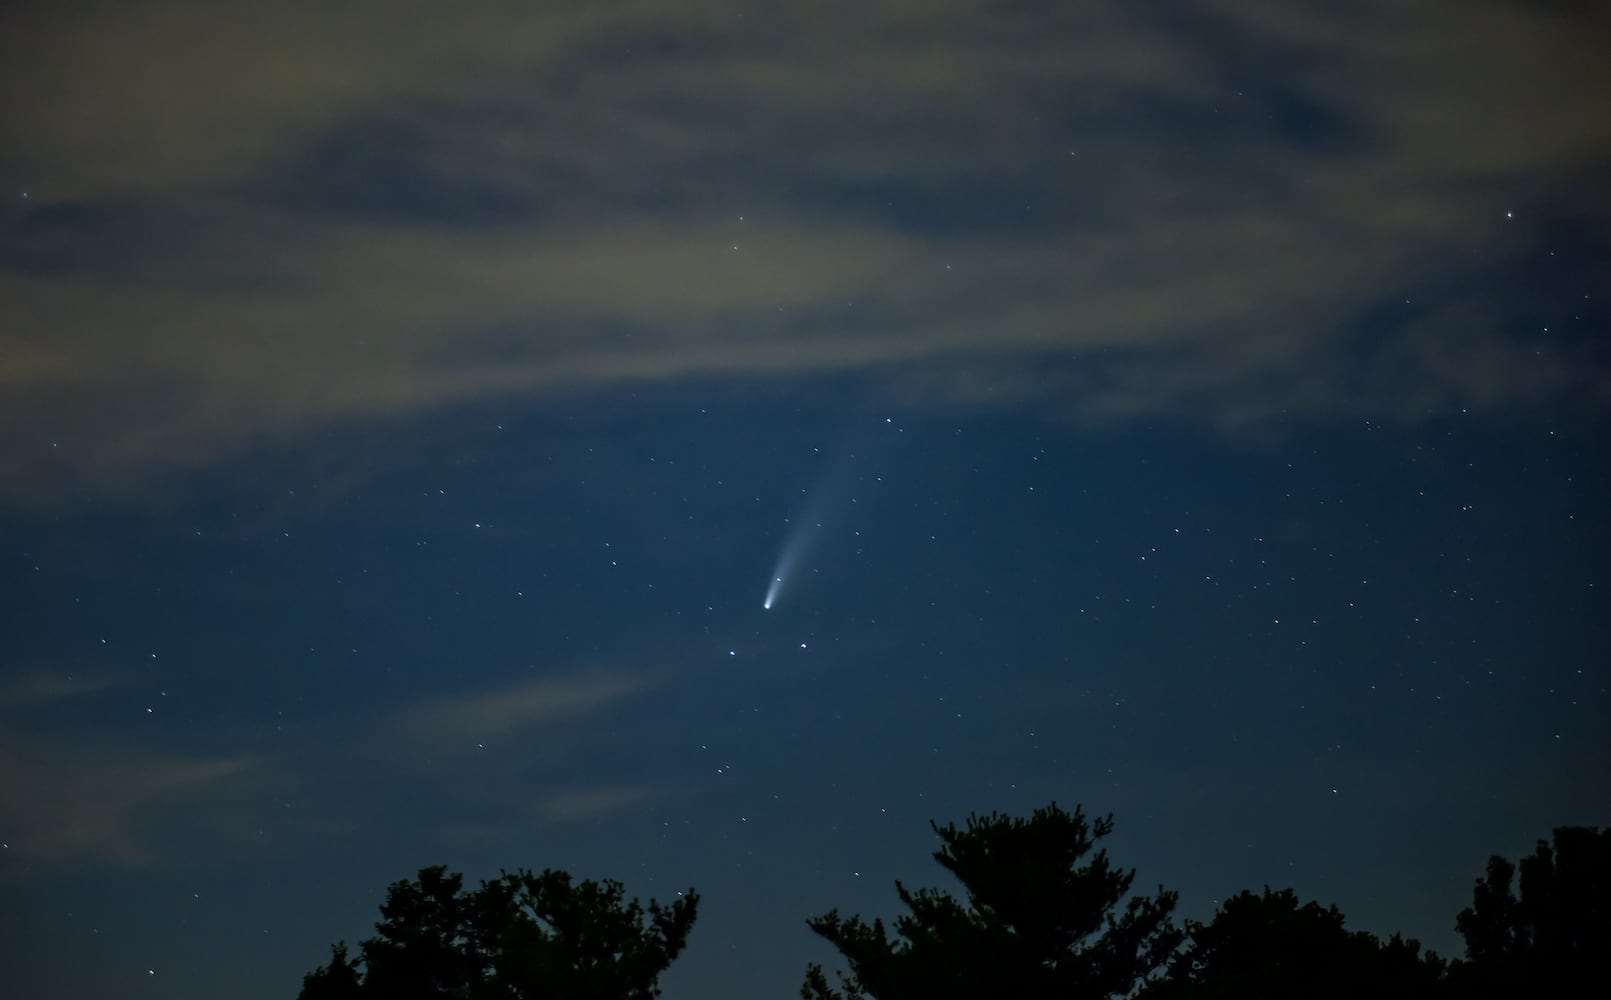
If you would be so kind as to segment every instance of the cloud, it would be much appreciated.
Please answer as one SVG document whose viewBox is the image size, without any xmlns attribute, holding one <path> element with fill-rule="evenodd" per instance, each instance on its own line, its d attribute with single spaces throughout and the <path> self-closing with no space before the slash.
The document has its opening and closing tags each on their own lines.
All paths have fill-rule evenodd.
<svg viewBox="0 0 1611 1000">
<path fill-rule="evenodd" d="M 469 748 L 481 743 L 510 738 L 538 726 L 556 726 L 577 722 L 623 700 L 645 693 L 653 685 L 643 676 L 600 670 L 518 681 L 496 688 L 432 698 L 404 710 L 396 723 L 387 723 L 407 736 L 430 745 L 446 744 Z"/>
<path fill-rule="evenodd" d="M 76 699 L 89 697 L 126 686 L 127 681 L 107 675 L 70 674 L 52 670 L 37 670 L 29 672 L 0 677 L 0 712 L 26 709 L 30 710 Z"/>
<path fill-rule="evenodd" d="M 609 816 L 664 797 L 666 790 L 640 785 L 603 785 L 594 787 L 564 789 L 550 792 L 541 799 L 540 814 L 545 821 L 556 823 L 582 822 Z"/>
<path fill-rule="evenodd" d="M 582 777 L 576 754 L 584 751 L 586 730 L 577 727 L 615 705 L 648 692 L 658 683 L 646 675 L 617 670 L 591 669 L 423 699 L 382 714 L 358 740 L 346 716 L 306 724 L 294 750 L 274 754 L 180 751 L 156 745 L 140 731 L 109 732 L 85 742 L 57 728 L 13 723 L 0 730 L 0 828 L 10 856 L 36 866 L 80 862 L 117 867 L 162 865 L 190 857 L 214 857 L 371 835 L 374 812 L 401 796 L 413 802 L 428 788 L 451 821 L 448 835 L 480 828 L 483 836 L 513 836 L 533 824 L 579 822 L 631 808 L 666 794 L 641 780 L 611 781 L 605 764 L 596 779 Z M 46 672 L 0 685 L 0 709 L 32 711 L 114 687 L 64 684 Z M 221 730 L 198 738 L 214 745 L 250 743 L 252 736 Z M 535 788 L 534 799 L 510 803 L 512 787 Z"/>
<path fill-rule="evenodd" d="M 168 475 L 333 428 L 475 400 L 690 378 L 865 373 L 920 402 L 1049 405 L 1082 420 L 1170 417 L 1234 429 L 1284 413 L 1412 418 L 1434 406 L 1605 405 L 1611 378 L 1533 315 L 1508 315 L 1500 288 L 1554 221 L 1604 233 L 1611 206 L 1590 184 L 1611 159 L 1594 94 L 1611 90 L 1598 32 L 1543 5 L 1483 2 L 1447 8 L 1378 2 L 1339 13 L 1243 0 L 1204 1 L 1157 15 L 1128 4 L 1001 8 L 978 2 L 834 4 L 756 14 L 720 3 L 576 5 L 284 4 L 265 14 L 173 1 L 18 14 L 0 44 L 11 85 L 0 89 L 0 167 L 31 191 L 0 228 L 0 452 L 13 502 L 148 488 Z"/>
<path fill-rule="evenodd" d="M 247 753 L 185 752 L 161 744 L 163 733 L 143 727 L 120 728 L 107 720 L 127 713 L 102 714 L 133 682 L 115 673 L 39 669 L 0 678 L 0 828 L 8 856 L 32 866 L 84 862 L 120 867 L 157 865 L 184 857 L 236 853 L 245 848 L 260 826 L 262 796 L 278 778 L 264 757 Z M 85 739 L 75 724 L 94 719 L 95 736 Z"/>
<path fill-rule="evenodd" d="M 208 856 L 241 850 L 246 834 L 241 824 L 261 776 L 261 761 L 250 757 L 181 755 L 127 744 L 87 743 L 56 738 L 0 734 L 0 823 L 4 824 L 9 855 L 33 864 L 86 861 L 115 866 L 142 866 L 189 856 Z"/>
<path fill-rule="evenodd" d="M 622 759 L 610 712 L 673 680 L 672 674 L 588 666 L 548 676 L 510 680 L 490 686 L 426 696 L 381 713 L 361 740 L 336 729 L 311 737 L 309 754 L 287 765 L 294 771 L 317 765 L 319 779 L 295 782 L 319 798 L 312 810 L 327 821 L 339 814 L 349 835 L 372 825 L 365 817 L 401 798 L 415 803 L 423 793 L 433 796 L 431 835 L 454 841 L 517 839 L 536 826 L 584 822 L 624 811 L 672 794 L 671 786 L 655 783 L 655 770 L 638 758 Z M 331 789 L 344 789 L 338 799 L 327 798 Z"/>
</svg>

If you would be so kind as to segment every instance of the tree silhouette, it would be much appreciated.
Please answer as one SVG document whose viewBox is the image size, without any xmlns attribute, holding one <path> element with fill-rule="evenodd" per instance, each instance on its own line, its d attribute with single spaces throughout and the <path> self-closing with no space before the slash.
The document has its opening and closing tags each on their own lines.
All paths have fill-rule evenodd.
<svg viewBox="0 0 1611 1000">
<path fill-rule="evenodd" d="M 528 1000 L 558 996 L 574 1000 L 651 1000 L 659 994 L 657 978 L 684 947 L 697 912 L 698 895 L 691 889 L 668 907 L 651 900 L 645 909 L 636 899 L 623 902 L 624 887 L 616 881 L 573 883 L 570 874 L 558 871 L 505 873 L 475 890 L 464 890 L 462 876 L 440 866 L 422 869 L 416 881 L 400 881 L 390 886 L 375 936 L 360 943 L 358 960 L 351 959 L 344 941 L 333 946 L 331 961 L 305 976 L 301 1000 L 437 1000 Z"/>
<path fill-rule="evenodd" d="M 1520 861 L 1519 895 L 1511 890 L 1517 867 L 1498 855 L 1489 859 L 1485 877 L 1475 882 L 1473 904 L 1457 915 L 1456 926 L 1466 942 L 1466 960 L 1452 967 L 1453 979 L 1463 994 L 1475 997 L 1568 995 L 1583 984 L 1608 981 L 1603 961 L 1611 944 L 1611 830 L 1582 827 L 1555 828 L 1553 846 L 1540 839 L 1534 853 Z"/>
<path fill-rule="evenodd" d="M 1103 849 L 1079 864 L 1112 829 L 1112 815 L 1088 823 L 1077 806 L 1072 815 L 1051 804 L 1026 820 L 997 815 L 968 817 L 966 829 L 930 824 L 943 843 L 933 858 L 960 881 L 968 894 L 966 904 L 931 888 L 912 893 L 897 881 L 897 894 L 910 912 L 896 919 L 896 939 L 891 941 L 881 920 L 841 919 L 836 910 L 808 921 L 810 928 L 835 946 L 850 966 L 834 988 L 819 965 L 809 965 L 801 993 L 804 1000 L 934 1000 L 998 997 L 1020 1000 L 1076 1000 L 1127 995 L 1167 960 L 1181 938 L 1169 919 L 1177 894 L 1160 889 L 1155 897 L 1133 897 L 1121 908 L 1135 874 L 1113 869 Z"/>
<path fill-rule="evenodd" d="M 1340 1000 L 1362 997 L 1407 998 L 1427 996 L 1438 988 L 1444 965 L 1433 955 L 1421 956 L 1418 942 L 1394 936 L 1385 943 L 1367 932 L 1345 930 L 1343 914 L 1334 906 L 1323 908 L 1315 901 L 1300 906 L 1292 889 L 1274 893 L 1267 886 L 1261 896 L 1244 891 L 1222 903 L 1210 924 L 1187 920 L 1187 945 L 1171 962 L 1167 976 L 1142 991 L 1139 1000 L 1213 1000 L 1237 998 Z"/>
</svg>

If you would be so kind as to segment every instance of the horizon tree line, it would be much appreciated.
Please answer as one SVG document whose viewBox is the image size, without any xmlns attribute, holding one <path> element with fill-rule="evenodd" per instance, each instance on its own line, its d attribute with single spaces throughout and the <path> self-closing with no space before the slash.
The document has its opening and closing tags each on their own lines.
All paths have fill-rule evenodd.
<svg viewBox="0 0 1611 1000">
<path fill-rule="evenodd" d="M 1173 923 L 1178 894 L 1159 885 L 1153 893 L 1132 892 L 1136 872 L 1114 866 L 1100 842 L 1113 831 L 1112 815 L 1088 819 L 1079 806 L 1069 813 L 1053 803 L 1025 817 L 971 815 L 963 825 L 930 823 L 941 843 L 932 858 L 961 884 L 962 894 L 894 883 L 903 912 L 891 923 L 831 912 L 806 919 L 807 928 L 834 946 L 845 966 L 831 978 L 819 963 L 808 963 L 799 993 L 802 1000 L 1110 1000 L 1190 1000 L 1371 997 L 1477 1000 L 1603 992 L 1608 978 L 1602 958 L 1611 951 L 1611 828 L 1560 827 L 1517 865 L 1493 855 L 1454 925 L 1465 942 L 1464 957 L 1445 959 L 1396 933 L 1385 939 L 1348 927 L 1338 907 L 1300 901 L 1292 889 L 1241 892 L 1219 904 L 1211 920 Z M 627 899 L 619 881 L 575 881 L 567 872 L 515 870 L 470 889 L 459 874 L 435 865 L 389 887 L 375 934 L 351 952 L 343 940 L 332 946 L 330 961 L 305 975 L 300 1000 L 655 1000 L 660 976 L 688 944 L 701 898 L 691 887 L 668 904 Z"/>
</svg>

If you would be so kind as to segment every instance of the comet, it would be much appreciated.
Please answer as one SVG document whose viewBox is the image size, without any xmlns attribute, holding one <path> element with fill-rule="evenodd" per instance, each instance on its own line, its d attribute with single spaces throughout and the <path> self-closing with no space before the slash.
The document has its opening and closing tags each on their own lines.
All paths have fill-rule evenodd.
<svg viewBox="0 0 1611 1000">
<path fill-rule="evenodd" d="M 786 582 L 806 543 L 807 538 L 806 525 L 802 523 L 793 528 L 786 537 L 769 580 L 763 602 L 763 610 L 771 610 L 780 597 Z M 813 524 L 809 527 L 820 528 L 820 524 Z"/>
<path fill-rule="evenodd" d="M 869 483 L 862 471 L 867 469 L 864 457 L 859 461 L 857 451 L 847 451 L 820 471 L 814 484 L 805 494 L 805 502 L 791 521 L 766 586 L 762 604 L 763 610 L 771 611 L 782 597 L 798 565 L 808 550 L 820 544 L 825 536 L 831 534 L 825 524 L 837 531 L 849 508 L 858 503 L 857 490 Z"/>
</svg>

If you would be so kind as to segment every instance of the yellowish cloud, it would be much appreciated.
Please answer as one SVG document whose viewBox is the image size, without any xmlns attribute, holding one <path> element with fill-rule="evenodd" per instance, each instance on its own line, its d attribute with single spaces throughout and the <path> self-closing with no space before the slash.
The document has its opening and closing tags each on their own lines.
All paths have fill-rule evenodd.
<svg viewBox="0 0 1611 1000">
<path fill-rule="evenodd" d="M 113 866 L 165 865 L 204 850 L 227 856 L 310 837 L 368 837 L 369 814 L 401 785 L 413 791 L 426 784 L 456 803 L 457 815 L 488 817 L 480 826 L 488 836 L 510 834 L 536 823 L 578 822 L 632 808 L 665 794 L 639 779 L 578 786 L 571 766 L 556 772 L 553 765 L 586 743 L 587 725 L 612 706 L 644 694 L 661 682 L 641 673 L 595 669 L 446 694 L 398 708 L 356 738 L 346 717 L 310 722 L 296 751 L 271 756 L 243 753 L 187 754 L 161 748 L 131 733 L 82 743 L 14 715 L 0 731 L 0 827 L 12 856 L 40 866 L 74 862 Z M 112 683 L 74 684 L 40 672 L 0 684 L 0 710 L 29 711 L 111 689 Z M 533 784 L 532 804 L 509 807 L 508 787 Z M 490 756 L 477 759 L 476 780 L 466 782 L 463 766 L 482 745 L 491 746 Z M 460 832 L 475 825 L 461 818 L 454 821 Z M 316 769 L 326 781 L 310 782 L 309 769 Z M 212 742 L 229 743 L 222 732 Z"/>
<path fill-rule="evenodd" d="M 242 808 L 260 772 L 260 761 L 244 756 L 190 756 L 148 750 L 136 745 L 87 744 L 52 738 L 0 735 L 0 817 L 5 824 L 8 852 L 34 865 L 79 860 L 119 866 L 152 864 L 194 852 L 199 839 L 221 854 L 238 852 L 242 846 Z M 181 837 L 184 847 L 175 847 L 173 836 Z"/>
<path fill-rule="evenodd" d="M 555 823 L 582 822 L 606 817 L 664 797 L 664 790 L 641 785 L 605 785 L 596 787 L 570 788 L 552 791 L 543 797 L 540 811 L 544 820 Z"/>
<path fill-rule="evenodd" d="M 110 675 L 56 670 L 38 669 L 19 673 L 0 676 L 0 712 L 37 709 L 57 703 L 88 697 L 124 686 L 126 682 Z"/>
<path fill-rule="evenodd" d="M 39 8 L 0 41 L 0 138 L 8 173 L 31 190 L 0 245 L 0 457 L 11 502 L 148 488 L 168 474 L 328 428 L 473 400 L 696 377 L 766 378 L 850 371 L 874 374 L 918 401 L 1047 402 L 1082 420 L 1158 415 L 1232 427 L 1286 413 L 1416 415 L 1434 401 L 1496 407 L 1546 399 L 1605 405 L 1611 381 L 1487 307 L 1484 271 L 1527 249 L 1526 197 L 1604 226 L 1611 207 L 1585 185 L 1611 158 L 1595 94 L 1611 90 L 1598 33 L 1535 4 L 1352 5 L 1347 13 L 1246 0 L 1212 0 L 1163 15 L 1122 3 L 1003 10 L 978 2 L 813 5 L 763 13 L 728 4 L 281 4 L 268 14 L 175 0 L 73 11 Z M 1362 315 L 1421 292 L 1408 321 L 1361 332 Z M 927 206 L 903 215 L 890 204 L 911 196 Z"/>
<path fill-rule="evenodd" d="M 502 740 L 538 726 L 557 726 L 577 722 L 621 701 L 643 694 L 653 686 L 644 676 L 599 670 L 554 677 L 540 677 L 482 690 L 438 696 L 406 709 L 401 716 L 400 729 L 412 737 L 433 744 L 457 744 L 466 747 L 485 742 Z"/>
</svg>

